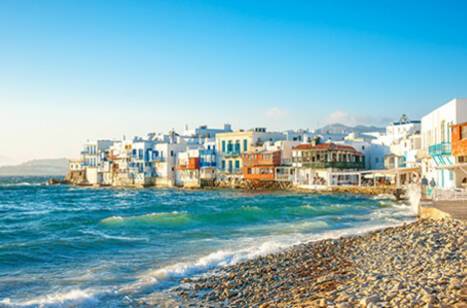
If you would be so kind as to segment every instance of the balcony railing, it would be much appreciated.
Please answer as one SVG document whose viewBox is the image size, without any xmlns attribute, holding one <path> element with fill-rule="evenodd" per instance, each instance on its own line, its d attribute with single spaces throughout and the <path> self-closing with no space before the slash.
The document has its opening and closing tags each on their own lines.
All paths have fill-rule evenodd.
<svg viewBox="0 0 467 308">
<path fill-rule="evenodd" d="M 442 189 L 434 189 L 432 193 L 432 196 L 433 200 L 440 201 L 440 200 L 449 201 L 467 201 L 467 190 L 465 189 L 459 188 L 457 189 L 444 190 Z"/>
<path fill-rule="evenodd" d="M 201 168 L 212 167 L 216 167 L 216 165 L 217 165 L 215 161 L 207 162 L 209 161 L 202 161 L 200 162 L 200 166 Z"/>
<path fill-rule="evenodd" d="M 236 150 L 232 151 L 226 152 L 223 152 L 223 156 L 226 157 L 233 157 L 240 156 L 241 154 L 241 152 Z"/>
<path fill-rule="evenodd" d="M 314 169 L 337 168 L 335 169 L 364 169 L 364 162 L 303 162 L 303 166 L 306 167 Z"/>
<path fill-rule="evenodd" d="M 441 143 L 440 143 L 429 146 L 429 154 L 432 156 L 447 155 L 451 155 L 451 143 L 447 142 L 443 142 Z"/>
</svg>

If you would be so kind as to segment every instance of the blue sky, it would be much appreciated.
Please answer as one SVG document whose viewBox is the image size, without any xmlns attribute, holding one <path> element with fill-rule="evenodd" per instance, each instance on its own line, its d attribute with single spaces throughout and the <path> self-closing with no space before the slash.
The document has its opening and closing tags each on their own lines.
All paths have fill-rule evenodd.
<svg viewBox="0 0 467 308">
<path fill-rule="evenodd" d="M 453 97 L 467 97 L 467 1 L 181 1 L 31 1 L 1 0 L 0 8 L 0 154 L 19 161 L 31 158 L 77 156 L 81 143 L 90 138 L 142 135 L 149 131 L 163 131 L 171 128 L 182 129 L 184 124 L 221 126 L 226 121 L 237 127 L 266 126 L 271 129 L 312 128 L 336 121 L 348 124 L 371 124 L 382 125 L 404 113 L 414 120 Z"/>
</svg>

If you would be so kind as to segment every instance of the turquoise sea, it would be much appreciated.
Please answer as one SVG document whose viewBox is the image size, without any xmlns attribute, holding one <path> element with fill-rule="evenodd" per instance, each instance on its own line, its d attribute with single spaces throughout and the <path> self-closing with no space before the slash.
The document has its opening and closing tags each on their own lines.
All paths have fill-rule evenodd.
<svg viewBox="0 0 467 308">
<path fill-rule="evenodd" d="M 46 186 L 46 178 L 0 177 L 0 306 L 54 306 L 117 307 L 138 306 L 138 302 L 151 300 L 162 303 L 171 295 L 170 289 L 178 284 L 183 277 L 203 274 L 213 269 L 279 250 L 301 242 L 358 233 L 410 221 L 415 219 L 408 206 L 396 203 L 384 197 L 279 193 L 248 193 L 228 190 L 194 191 L 171 189 L 143 189 L 85 188 L 60 185 Z"/>
</svg>

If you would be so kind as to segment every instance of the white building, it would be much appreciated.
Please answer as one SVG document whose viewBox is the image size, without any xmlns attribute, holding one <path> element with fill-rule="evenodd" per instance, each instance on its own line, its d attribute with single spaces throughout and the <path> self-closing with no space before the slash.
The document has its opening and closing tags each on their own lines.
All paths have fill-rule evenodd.
<svg viewBox="0 0 467 308">
<path fill-rule="evenodd" d="M 336 144 L 343 144 L 351 146 L 364 155 L 364 168 L 368 170 L 379 170 L 384 169 L 384 159 L 386 155 L 390 153 L 389 147 L 384 145 L 371 143 L 366 141 L 346 139 L 346 141 L 336 142 Z"/>
<path fill-rule="evenodd" d="M 115 141 L 109 140 L 96 140 L 94 141 L 88 141 L 85 143 L 81 152 L 81 159 L 85 167 L 86 166 L 93 167 L 97 167 L 102 159 L 104 152 L 110 148 Z"/>
<path fill-rule="evenodd" d="M 225 133 L 232 132 L 231 125 L 226 123 L 223 128 L 210 128 L 206 125 L 202 125 L 195 128 L 188 128 L 188 126 L 185 126 L 185 129 L 182 135 L 188 143 L 192 143 L 199 144 L 203 143 L 205 139 L 211 140 L 215 140 L 216 134 L 221 133 Z"/>
<path fill-rule="evenodd" d="M 155 172 L 155 186 L 165 186 L 170 187 L 175 185 L 176 176 L 177 158 L 178 154 L 187 150 L 187 143 L 159 143 L 154 146 L 153 163 L 154 168 Z"/>
<path fill-rule="evenodd" d="M 106 153 L 110 148 L 113 145 L 114 141 L 110 140 L 97 140 L 93 141 L 88 141 L 85 143 L 81 152 L 81 160 L 84 167 L 86 171 L 86 180 L 88 184 L 94 185 L 102 183 L 102 173 L 100 173 L 98 169 L 104 160 Z"/>
<path fill-rule="evenodd" d="M 189 149 L 183 152 L 178 153 L 176 170 L 175 185 L 190 188 L 196 188 L 201 187 L 200 168 L 200 158 L 202 149 L 200 147 L 195 149 Z"/>
<path fill-rule="evenodd" d="M 430 182 L 434 181 L 436 187 L 443 189 L 451 189 L 456 187 L 456 172 L 451 168 L 455 161 L 451 153 L 451 125 L 463 123 L 467 121 L 467 99 L 453 99 L 423 117 L 421 123 L 422 164 L 422 177 L 426 178 Z"/>
<path fill-rule="evenodd" d="M 399 143 L 402 139 L 406 138 L 411 135 L 419 134 L 421 129 L 421 121 L 412 120 L 408 120 L 406 116 L 402 116 L 401 120 L 397 122 L 392 123 L 386 127 L 386 133 L 381 135 L 375 140 L 372 142 L 375 143 L 390 146 Z"/>
<path fill-rule="evenodd" d="M 292 141 L 303 143 L 310 143 L 313 139 L 316 136 L 314 132 L 307 129 L 306 130 L 302 129 L 298 129 L 300 130 L 287 130 L 283 132 L 286 141 Z"/>
</svg>

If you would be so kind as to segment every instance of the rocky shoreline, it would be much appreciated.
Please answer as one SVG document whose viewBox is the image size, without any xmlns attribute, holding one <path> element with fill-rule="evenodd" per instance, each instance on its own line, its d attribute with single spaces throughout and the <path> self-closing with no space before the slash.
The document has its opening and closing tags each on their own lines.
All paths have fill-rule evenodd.
<svg viewBox="0 0 467 308">
<path fill-rule="evenodd" d="M 448 219 L 439 221 L 429 220 L 420 220 L 414 223 L 372 232 L 364 235 L 325 240 L 298 245 L 277 254 L 271 254 L 221 269 L 207 276 L 183 280 L 182 285 L 174 289 L 182 306 L 232 307 L 401 307 L 467 307 L 467 254 L 465 242 L 467 231 L 464 222 Z"/>
</svg>

